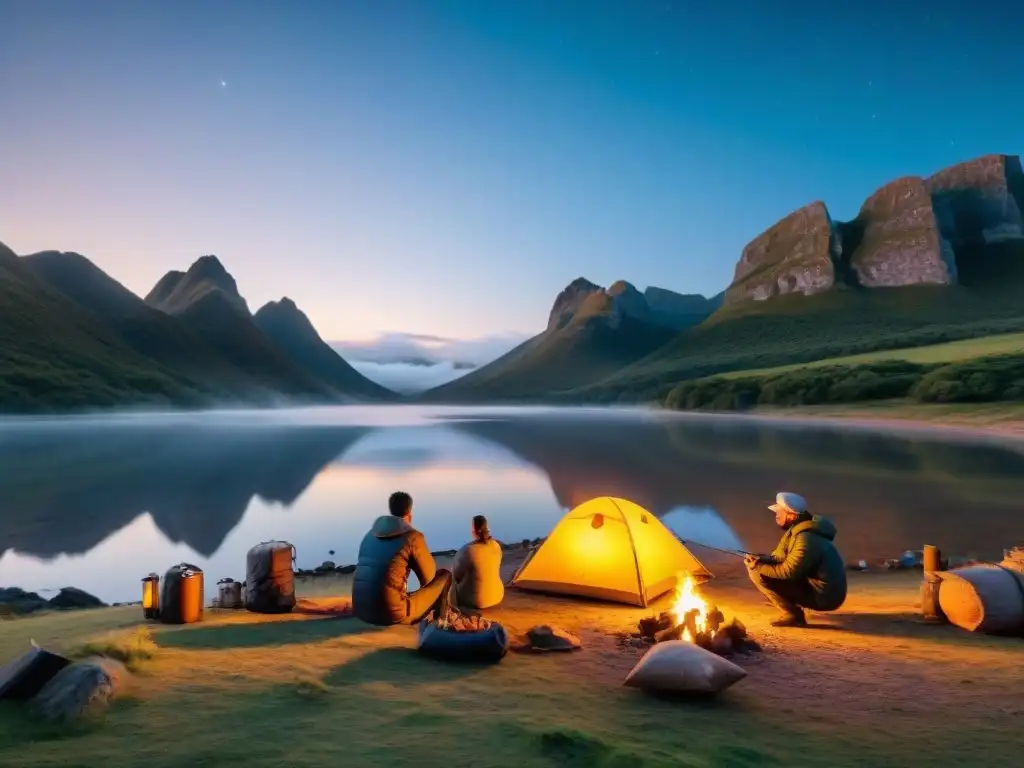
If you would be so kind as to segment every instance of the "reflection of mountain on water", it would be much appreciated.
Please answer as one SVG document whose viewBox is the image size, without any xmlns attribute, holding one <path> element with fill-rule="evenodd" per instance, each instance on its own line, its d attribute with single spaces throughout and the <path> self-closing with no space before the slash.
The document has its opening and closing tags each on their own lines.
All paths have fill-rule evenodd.
<svg viewBox="0 0 1024 768">
<path fill-rule="evenodd" d="M 560 504 L 570 507 L 596 495 L 617 495 L 636 501 L 660 516 L 675 506 L 713 506 L 750 547 L 762 550 L 774 545 L 778 533 L 764 507 L 779 489 L 803 493 L 817 511 L 834 518 L 840 530 L 838 544 L 852 557 L 889 557 L 906 548 L 934 542 L 948 552 L 991 554 L 1019 540 L 1019 500 L 1024 494 L 1024 455 L 998 446 L 940 442 L 903 436 L 803 426 L 795 427 L 720 419 L 645 419 L 629 423 L 602 419 L 563 419 L 547 417 L 452 422 L 453 427 L 506 446 L 547 473 Z"/>
<path fill-rule="evenodd" d="M 147 511 L 170 540 L 185 543 L 200 554 L 211 556 L 241 519 L 254 496 L 290 507 L 325 466 L 371 429 L 363 427 L 209 427 L 167 424 L 99 426 L 89 430 L 52 428 L 8 434 L 0 443 L 0 494 L 5 510 L 0 522 L 0 553 L 10 548 L 41 557 L 84 552 Z"/>
<path fill-rule="evenodd" d="M 744 549 L 745 545 L 725 520 L 712 508 L 679 507 L 669 511 L 660 518 L 666 526 L 684 540 L 697 542 L 712 547 L 735 550 Z"/>
</svg>

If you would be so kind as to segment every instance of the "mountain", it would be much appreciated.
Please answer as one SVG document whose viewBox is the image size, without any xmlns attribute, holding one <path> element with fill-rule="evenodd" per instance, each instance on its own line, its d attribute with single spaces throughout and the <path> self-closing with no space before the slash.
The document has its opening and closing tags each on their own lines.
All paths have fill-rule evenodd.
<svg viewBox="0 0 1024 768">
<path fill-rule="evenodd" d="M 128 344 L 99 316 L 80 305 L 36 274 L 33 268 L 0 243 L 0 409 L 10 412 L 91 407 L 107 407 L 126 403 L 191 405 L 201 402 L 209 393 L 186 376 L 139 353 Z"/>
<path fill-rule="evenodd" d="M 536 398 L 592 383 L 649 354 L 670 340 L 681 327 L 704 319 L 714 310 L 714 302 L 698 297 L 687 297 L 661 289 L 653 289 L 653 303 L 627 281 L 618 281 L 607 289 L 581 277 L 569 284 L 555 299 L 544 331 L 493 362 L 423 395 L 428 400 L 452 400 L 486 398 Z"/>
<path fill-rule="evenodd" d="M 180 320 L 188 329 L 216 351 L 222 359 L 243 372 L 268 393 L 313 401 L 335 401 L 340 394 L 332 386 L 304 368 L 276 345 L 259 327 L 239 292 L 235 281 L 216 257 L 202 256 L 185 273 L 171 272 L 164 276 L 146 297 L 148 304 Z"/>
<path fill-rule="evenodd" d="M 308 318 L 291 299 L 286 297 L 276 302 L 269 302 L 258 310 L 253 318 L 255 323 L 271 341 L 297 365 L 308 371 L 338 391 L 349 395 L 381 400 L 394 398 L 394 393 L 363 376 L 350 365 L 321 338 Z"/>
<path fill-rule="evenodd" d="M 212 348 L 177 319 L 149 305 L 80 254 L 66 252 L 48 251 L 22 257 L 21 262 L 38 278 L 63 294 L 82 308 L 96 314 L 128 346 L 141 355 L 183 374 L 206 390 L 223 396 L 244 395 L 251 384 L 242 372 L 223 361 Z"/>
<path fill-rule="evenodd" d="M 169 272 L 143 301 L 80 253 L 47 251 L 19 257 L 0 243 L 0 413 L 134 406 L 268 405 L 287 397 L 296 402 L 338 402 L 350 399 L 386 399 L 394 395 L 358 374 L 321 340 L 304 314 L 290 301 L 269 305 L 261 320 L 274 340 L 256 323 L 234 280 L 215 256 L 201 257 L 187 272 Z"/>
<path fill-rule="evenodd" d="M 921 345 L 1024 329 L 1024 308 L 1019 299 L 1024 280 L 1024 174 L 1017 156 L 991 155 L 949 167 L 927 178 L 907 177 L 884 185 L 866 200 L 851 222 L 834 221 L 823 202 L 815 202 L 792 213 L 752 240 L 743 250 L 720 308 L 700 325 L 686 330 L 654 353 L 571 395 L 574 399 L 610 401 L 656 397 L 674 382 L 722 372 L 808 362 L 835 356 Z"/>
</svg>

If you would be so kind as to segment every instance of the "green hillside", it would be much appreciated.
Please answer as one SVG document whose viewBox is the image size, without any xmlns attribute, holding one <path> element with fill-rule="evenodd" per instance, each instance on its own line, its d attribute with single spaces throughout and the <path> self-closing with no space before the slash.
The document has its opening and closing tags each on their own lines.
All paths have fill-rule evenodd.
<svg viewBox="0 0 1024 768">
<path fill-rule="evenodd" d="M 187 378 L 139 354 L 120 339 L 102 320 L 38 278 L 10 249 L 0 243 L 0 409 L 7 412 L 27 412 L 121 405 L 125 403 L 193 405 L 203 401 L 209 394 Z"/>
<path fill-rule="evenodd" d="M 776 297 L 768 302 L 750 302 L 718 311 L 701 325 L 682 332 L 653 353 L 594 384 L 557 394 L 560 399 L 595 401 L 644 400 L 661 397 L 679 381 L 723 373 L 809 363 L 828 358 L 934 344 L 1024 330 L 1024 303 L 1020 298 L 1024 280 L 1024 245 L 1012 241 L 962 255 L 961 285 L 835 290 L 817 295 Z"/>
<path fill-rule="evenodd" d="M 225 361 L 200 338 L 175 318 L 151 306 L 79 254 L 50 251 L 24 257 L 20 260 L 35 276 L 60 292 L 84 309 L 96 314 L 120 340 L 144 357 L 177 371 L 206 390 L 225 396 L 243 396 L 253 388 L 253 384 L 242 372 Z"/>
</svg>

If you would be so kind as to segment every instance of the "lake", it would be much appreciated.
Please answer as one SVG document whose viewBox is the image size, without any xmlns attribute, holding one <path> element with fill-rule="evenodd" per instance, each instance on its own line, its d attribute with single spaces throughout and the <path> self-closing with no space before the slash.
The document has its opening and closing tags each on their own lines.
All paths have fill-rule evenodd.
<svg viewBox="0 0 1024 768">
<path fill-rule="evenodd" d="M 779 537 L 767 505 L 779 489 L 803 493 L 814 511 L 831 517 L 838 527 L 837 544 L 847 560 L 881 560 L 930 542 L 948 553 L 992 557 L 1021 540 L 1024 491 L 1024 451 L 1021 444 L 946 438 L 934 433 L 900 433 L 635 410 L 389 406 L 352 406 L 275 411 L 132 415 L 0 420 L 0 585 L 40 591 L 75 585 L 109 601 L 138 600 L 141 577 L 185 560 L 206 571 L 208 597 L 221 577 L 244 578 L 246 550 L 263 541 L 280 538 L 296 545 L 298 567 L 311 568 L 328 559 L 340 565 L 354 562 L 360 539 L 394 490 L 407 490 L 414 498 L 414 523 L 437 551 L 464 544 L 473 514 L 486 514 L 494 536 L 508 542 L 545 535 L 567 509 L 599 494 L 626 497 L 646 507 L 682 536 L 714 546 L 768 551 Z"/>
</svg>

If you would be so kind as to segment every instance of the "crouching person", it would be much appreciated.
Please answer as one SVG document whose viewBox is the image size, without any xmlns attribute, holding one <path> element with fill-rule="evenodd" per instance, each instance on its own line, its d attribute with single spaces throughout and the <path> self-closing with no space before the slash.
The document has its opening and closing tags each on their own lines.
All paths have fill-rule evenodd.
<svg viewBox="0 0 1024 768">
<path fill-rule="evenodd" d="M 353 612 L 360 620 L 374 625 L 415 624 L 432 614 L 438 619 L 449 612 L 449 593 L 452 583 L 452 573 L 446 569 L 437 569 L 423 534 L 412 527 L 412 498 L 405 492 L 395 492 L 389 499 L 389 515 L 378 517 L 361 542 L 353 586 Z M 408 592 L 409 572 L 414 572 L 421 585 L 415 592 Z"/>
<path fill-rule="evenodd" d="M 804 499 L 795 493 L 778 493 L 775 504 L 768 506 L 775 514 L 777 523 L 785 532 L 775 550 L 769 556 L 749 555 L 744 559 L 751 579 L 755 586 L 783 615 L 771 624 L 778 627 L 802 627 L 807 625 L 804 609 L 824 612 L 836 610 L 844 603 L 847 593 L 846 574 L 842 559 L 833 542 L 837 531 L 829 519 L 810 514 Z"/>
</svg>

